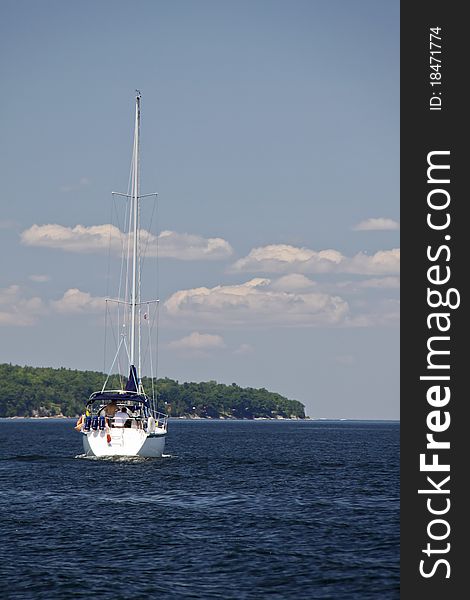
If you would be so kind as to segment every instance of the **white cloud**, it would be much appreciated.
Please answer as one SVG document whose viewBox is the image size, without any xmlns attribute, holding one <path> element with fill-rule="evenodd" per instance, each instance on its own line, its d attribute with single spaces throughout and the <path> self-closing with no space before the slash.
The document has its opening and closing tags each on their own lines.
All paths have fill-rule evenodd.
<svg viewBox="0 0 470 600">
<path fill-rule="evenodd" d="M 74 252 L 94 252 L 107 249 L 111 240 L 111 248 L 114 250 L 120 249 L 124 241 L 121 232 L 115 227 L 111 225 L 102 225 L 86 227 L 81 225 L 78 225 L 72 228 L 54 224 L 50 224 L 40 226 L 34 225 L 21 233 L 21 240 L 23 244 L 30 246 L 54 248 Z"/>
<path fill-rule="evenodd" d="M 88 293 L 75 288 L 67 290 L 60 299 L 46 302 L 38 296 L 29 297 L 19 285 L 12 285 L 7 288 L 0 289 L 0 325 L 29 326 L 35 324 L 39 317 L 46 317 L 53 313 L 68 314 L 87 314 L 104 312 L 105 306 L 105 298 L 92 296 Z"/>
<path fill-rule="evenodd" d="M 233 255 L 233 249 L 227 241 L 221 238 L 204 238 L 198 235 L 185 233 L 179 233 L 171 231 L 162 231 L 158 237 L 159 245 L 159 256 L 187 260 L 223 259 Z M 151 252 L 155 252 L 156 242 L 156 237 L 148 233 L 150 241 L 149 246 Z"/>
<path fill-rule="evenodd" d="M 397 299 L 384 298 L 376 295 L 357 296 L 358 291 L 376 288 L 380 291 L 393 289 L 398 278 L 379 278 L 356 282 L 348 282 L 342 287 L 335 283 L 308 287 L 308 278 L 282 277 L 274 280 L 258 278 L 236 285 L 221 285 L 210 288 L 203 287 L 177 291 L 168 298 L 164 305 L 168 320 L 186 324 L 215 327 L 248 326 L 311 326 L 370 327 L 396 324 L 399 319 L 399 303 Z M 103 313 L 106 305 L 104 297 L 95 297 L 76 288 L 68 289 L 59 300 L 44 301 L 38 296 L 29 296 L 18 284 L 0 290 L 0 325 L 25 326 L 34 325 L 39 318 L 53 314 L 74 315 Z M 193 332 L 189 335 L 169 343 L 169 347 L 189 352 L 199 353 L 226 347 L 221 335 Z M 243 344 L 233 350 L 234 354 L 247 354 L 253 350 L 248 344 Z M 292 289 L 287 288 L 290 280 L 293 284 Z"/>
<path fill-rule="evenodd" d="M 345 280 L 331 280 L 316 282 L 301 274 L 292 273 L 271 281 L 271 289 L 289 292 L 306 291 L 311 291 L 322 292 L 330 294 L 363 293 L 368 290 L 395 290 L 400 288 L 400 279 L 398 276 L 370 277 L 365 279 Z"/>
<path fill-rule="evenodd" d="M 30 280 L 37 283 L 42 283 L 46 282 L 50 280 L 50 276 L 46 275 L 37 274 L 33 274 L 29 276 L 29 278 Z"/>
<path fill-rule="evenodd" d="M 225 347 L 225 344 L 222 336 L 215 334 L 202 334 L 198 332 L 192 332 L 192 333 L 178 340 L 174 340 L 168 344 L 170 348 L 185 350 L 195 350 L 193 351 L 204 350 L 221 349 Z"/>
<path fill-rule="evenodd" d="M 293 273 L 294 274 L 285 275 L 274 281 L 273 281 L 271 285 L 273 289 L 277 290 L 286 291 L 301 291 L 310 290 L 316 286 L 316 283 L 305 276 L 301 274 Z"/>
<path fill-rule="evenodd" d="M 205 323 L 229 325 L 260 325 L 273 324 L 277 325 L 310 326 L 337 325 L 344 321 L 349 309 L 347 304 L 342 298 L 322 293 L 294 293 L 273 289 L 270 279 L 257 278 L 238 285 L 218 286 L 211 288 L 204 287 L 178 291 L 168 298 L 164 305 L 168 316 L 181 320 L 186 318 L 192 321 L 198 320 Z"/>
<path fill-rule="evenodd" d="M 348 273 L 368 275 L 382 275 L 399 273 L 400 269 L 400 249 L 395 248 L 391 250 L 381 250 L 370 256 L 361 252 L 357 254 L 353 257 L 345 260 L 344 272 Z"/>
<path fill-rule="evenodd" d="M 277 273 L 291 272 L 302 273 L 346 273 L 368 275 L 394 274 L 399 272 L 400 250 L 396 249 L 379 251 L 371 256 L 361 252 L 350 258 L 343 255 L 339 252 L 331 249 L 318 252 L 307 248 L 301 248 L 283 244 L 266 246 L 252 249 L 248 255 L 236 261 L 230 270 L 237 272 L 254 272 Z"/>
<path fill-rule="evenodd" d="M 27 297 L 22 289 L 17 285 L 12 285 L 7 288 L 0 289 L 0 325 L 25 326 L 34 325 L 40 316 L 44 313 L 46 309 L 42 300 L 38 297 Z"/>
<path fill-rule="evenodd" d="M 91 253 L 110 250 L 113 254 L 121 255 L 122 249 L 127 247 L 128 235 L 120 231 L 116 226 L 109 224 L 90 226 L 78 225 L 74 227 L 67 227 L 57 224 L 39 225 L 35 224 L 21 233 L 21 242 L 26 245 L 53 248 L 80 253 Z M 221 238 L 205 238 L 199 235 L 169 231 L 163 231 L 157 236 L 145 230 L 141 230 L 141 247 L 147 256 L 157 256 L 187 260 L 203 260 L 228 258 L 233 252 L 229 243 Z"/>
<path fill-rule="evenodd" d="M 362 221 L 353 227 L 353 230 L 360 231 L 379 231 L 394 230 L 398 230 L 400 227 L 399 223 L 389 218 L 369 218 Z"/>
<path fill-rule="evenodd" d="M 83 292 L 76 288 L 71 288 L 65 292 L 62 298 L 58 300 L 50 302 L 52 309 L 63 314 L 80 314 L 85 313 L 89 314 L 104 311 L 105 305 L 105 298 L 92 296 L 87 292 Z"/>
</svg>

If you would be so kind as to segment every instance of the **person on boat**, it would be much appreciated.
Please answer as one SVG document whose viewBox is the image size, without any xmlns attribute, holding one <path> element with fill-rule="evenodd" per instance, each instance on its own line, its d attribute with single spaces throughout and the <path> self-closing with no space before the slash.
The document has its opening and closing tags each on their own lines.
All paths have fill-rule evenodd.
<svg viewBox="0 0 470 600">
<path fill-rule="evenodd" d="M 74 428 L 75 430 L 80 431 L 81 431 L 83 426 L 83 422 L 84 418 L 83 417 L 83 413 L 78 419 Z"/>
<path fill-rule="evenodd" d="M 110 403 L 105 406 L 99 411 L 99 415 L 101 416 L 105 416 L 106 425 L 109 427 L 111 425 L 110 423 L 110 419 L 113 419 L 115 414 L 118 409 L 116 402 L 113 399 Z"/>
<path fill-rule="evenodd" d="M 118 407 L 115 401 L 113 399 L 111 402 L 104 407 L 104 412 L 106 417 L 114 417 L 116 412 L 118 411 Z"/>
<path fill-rule="evenodd" d="M 127 410 L 125 406 L 123 406 L 115 413 L 114 418 L 114 427 L 125 427 L 126 421 L 128 420 L 129 416 L 127 412 Z"/>
</svg>

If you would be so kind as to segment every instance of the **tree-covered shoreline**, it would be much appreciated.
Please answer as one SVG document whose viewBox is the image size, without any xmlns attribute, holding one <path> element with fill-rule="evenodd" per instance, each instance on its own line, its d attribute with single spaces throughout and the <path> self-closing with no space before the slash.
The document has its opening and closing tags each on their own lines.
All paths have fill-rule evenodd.
<svg viewBox="0 0 470 600">
<path fill-rule="evenodd" d="M 63 368 L 56 369 L 43 367 L 17 366 L 19 365 L 0 364 L 0 376 L 2 384 L 2 391 L 0 395 L 0 417 L 75 416 L 81 413 L 89 396 L 102 387 L 105 377 L 103 373 L 92 371 L 82 371 Z M 219 383 L 215 381 L 182 383 L 168 378 L 161 378 L 155 382 L 158 401 L 158 409 L 174 417 L 225 418 L 251 419 L 256 418 L 305 418 L 304 405 L 296 400 L 290 400 L 279 394 L 263 389 L 243 388 L 233 383 L 229 385 Z M 114 389 L 120 389 L 126 384 L 126 377 L 114 374 L 110 383 Z M 151 395 L 152 383 L 150 379 L 143 378 L 143 383 L 147 393 Z"/>
</svg>

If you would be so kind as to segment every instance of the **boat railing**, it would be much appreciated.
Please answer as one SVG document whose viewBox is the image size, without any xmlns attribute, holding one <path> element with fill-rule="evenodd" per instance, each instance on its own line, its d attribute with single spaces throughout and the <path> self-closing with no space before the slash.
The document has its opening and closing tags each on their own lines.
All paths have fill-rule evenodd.
<svg viewBox="0 0 470 600">
<path fill-rule="evenodd" d="M 113 429 L 120 428 L 118 429 L 132 428 L 143 429 L 149 433 L 153 433 L 157 430 L 166 433 L 168 425 L 168 415 L 151 409 L 149 416 L 139 416 L 129 415 L 125 423 L 115 424 L 115 417 L 94 414 L 83 416 L 80 425 L 84 425 L 79 428 L 86 432 L 92 430 L 104 430 L 109 427 Z"/>
<path fill-rule="evenodd" d="M 150 409 L 151 415 L 155 420 L 155 426 L 157 429 L 161 429 L 165 431 L 167 430 L 168 420 L 168 415 L 152 409 Z"/>
<path fill-rule="evenodd" d="M 155 429 L 166 432 L 168 425 L 168 415 L 155 409 L 149 403 L 146 406 L 141 404 L 141 409 L 138 414 L 129 414 L 129 421 L 135 422 L 136 426 L 146 429 L 150 424 L 151 430 L 155 425 Z M 98 428 L 99 419 L 104 418 L 100 428 L 104 428 L 105 424 L 115 428 L 113 416 L 104 413 L 107 405 L 103 403 L 103 399 L 100 392 L 91 395 L 87 409 L 91 417 L 97 419 L 97 423 L 95 428 Z M 113 397 L 112 399 L 117 403 L 118 407 L 123 406 L 132 410 L 132 404 L 129 398 L 121 398 Z M 110 396 L 112 397 L 118 391 L 111 391 Z M 154 419 L 154 425 L 149 423 L 149 419 Z M 100 396 L 96 400 L 94 396 Z"/>
</svg>

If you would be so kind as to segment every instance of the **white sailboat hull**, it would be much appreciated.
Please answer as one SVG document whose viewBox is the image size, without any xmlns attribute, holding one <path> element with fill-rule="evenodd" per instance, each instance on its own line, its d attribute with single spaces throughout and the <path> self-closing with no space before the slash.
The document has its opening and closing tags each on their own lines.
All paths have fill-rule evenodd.
<svg viewBox="0 0 470 600">
<path fill-rule="evenodd" d="M 153 434 L 148 434 L 144 431 L 130 428 L 112 428 L 109 430 L 100 430 L 85 432 L 83 435 L 83 443 L 84 451 L 87 456 L 105 457 L 110 456 L 136 456 L 152 458 L 153 457 L 161 457 L 164 451 L 166 435 L 166 430 L 160 433 L 157 428 Z M 109 442 L 108 435 L 110 436 Z"/>
</svg>

